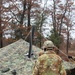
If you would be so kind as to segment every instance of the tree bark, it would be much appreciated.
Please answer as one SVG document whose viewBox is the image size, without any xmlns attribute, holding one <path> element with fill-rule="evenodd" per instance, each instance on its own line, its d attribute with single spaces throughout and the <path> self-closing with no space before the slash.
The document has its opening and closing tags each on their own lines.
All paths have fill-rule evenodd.
<svg viewBox="0 0 75 75">
<path fill-rule="evenodd" d="M 67 33 L 67 45 L 66 49 L 67 53 L 68 54 L 69 42 L 69 30 Z"/>
<path fill-rule="evenodd" d="M 0 8 L 0 48 L 4 47 L 3 46 L 2 39 L 2 31 L 1 20 L 1 6 Z M 0 0 L 0 7 L 2 4 L 2 0 Z"/>
<path fill-rule="evenodd" d="M 54 9 L 52 17 L 53 19 L 53 24 L 54 32 L 56 32 L 56 19 L 55 15 L 56 11 L 56 7 L 55 0 L 53 0 L 54 4 L 54 8 L 53 11 Z"/>
</svg>

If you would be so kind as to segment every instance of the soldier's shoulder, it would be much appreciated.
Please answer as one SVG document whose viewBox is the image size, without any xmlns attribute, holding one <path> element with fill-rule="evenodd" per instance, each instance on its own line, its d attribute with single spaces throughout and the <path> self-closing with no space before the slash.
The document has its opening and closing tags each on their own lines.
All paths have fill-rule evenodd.
<svg viewBox="0 0 75 75">
<path fill-rule="evenodd" d="M 43 54 L 40 56 L 38 58 L 39 61 L 48 59 L 48 55 L 44 53 L 45 54 Z"/>
<path fill-rule="evenodd" d="M 61 61 L 62 59 L 59 55 L 55 54 L 49 54 L 48 57 L 52 59 L 52 58 L 55 59 L 56 59 Z"/>
<path fill-rule="evenodd" d="M 44 51 L 43 50 L 39 52 L 39 56 L 43 55 L 44 53 Z"/>
<path fill-rule="evenodd" d="M 50 59 L 56 59 L 61 61 L 62 59 L 60 56 L 55 53 L 47 53 L 43 51 L 42 50 L 39 54 L 39 60 L 43 60 L 47 59 L 45 60 Z"/>
</svg>

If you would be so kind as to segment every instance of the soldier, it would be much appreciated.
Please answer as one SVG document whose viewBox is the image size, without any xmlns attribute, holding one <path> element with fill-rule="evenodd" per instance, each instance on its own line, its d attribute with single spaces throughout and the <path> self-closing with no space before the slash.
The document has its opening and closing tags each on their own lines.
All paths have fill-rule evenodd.
<svg viewBox="0 0 75 75">
<path fill-rule="evenodd" d="M 62 65 L 62 61 L 61 57 L 56 54 L 53 50 L 57 49 L 56 48 L 53 43 L 52 41 L 45 41 L 43 47 L 44 51 L 40 52 L 39 56 L 36 62 L 35 63 L 34 70 L 33 71 L 33 75 L 66 75 L 66 72 Z"/>
</svg>

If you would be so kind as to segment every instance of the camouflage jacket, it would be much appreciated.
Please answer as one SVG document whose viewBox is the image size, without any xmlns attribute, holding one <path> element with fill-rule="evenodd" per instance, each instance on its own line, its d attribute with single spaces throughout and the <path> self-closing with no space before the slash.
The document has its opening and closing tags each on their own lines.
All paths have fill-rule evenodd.
<svg viewBox="0 0 75 75">
<path fill-rule="evenodd" d="M 62 59 L 59 57 L 61 56 L 59 56 L 53 52 L 49 52 L 47 50 L 44 54 L 43 52 L 42 55 L 41 54 L 35 63 L 35 65 L 33 71 L 33 75 L 66 75 L 66 72 L 62 65 Z"/>
</svg>

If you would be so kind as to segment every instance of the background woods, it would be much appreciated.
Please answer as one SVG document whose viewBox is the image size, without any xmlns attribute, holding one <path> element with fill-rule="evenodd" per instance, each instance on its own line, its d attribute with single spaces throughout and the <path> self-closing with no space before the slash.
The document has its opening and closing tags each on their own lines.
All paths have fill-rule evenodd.
<svg viewBox="0 0 75 75">
<path fill-rule="evenodd" d="M 74 16 L 75 16 L 74 12 L 75 14 L 75 4 L 74 0 L 65 0 L 64 2 L 61 0 L 50 0 L 52 1 L 46 0 L 47 1 L 43 0 L 0 0 L 0 48 L 2 48 L 2 47 L 7 45 L 21 38 L 29 42 L 29 36 L 26 40 L 26 38 L 31 29 L 31 25 L 32 27 L 34 24 L 35 29 L 33 42 L 34 45 L 41 47 L 42 44 L 46 38 L 52 40 L 55 44 L 55 45 L 61 49 L 61 48 L 66 50 L 67 54 L 68 53 L 68 49 L 72 49 L 73 51 L 74 47 L 74 42 L 73 42 L 74 40 L 71 35 L 74 31 L 75 24 L 74 26 L 75 21 Z M 64 46 L 65 44 L 65 48 Z"/>
</svg>

